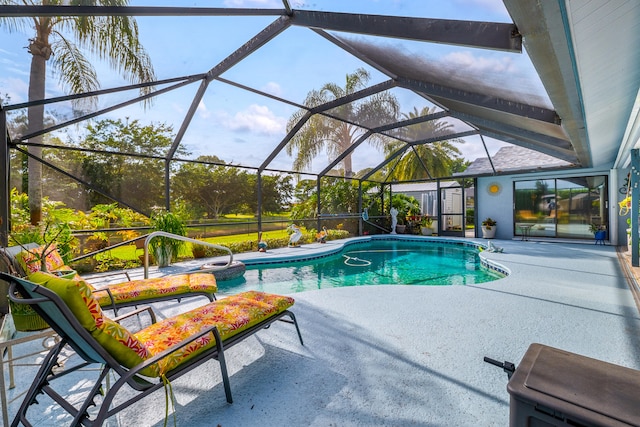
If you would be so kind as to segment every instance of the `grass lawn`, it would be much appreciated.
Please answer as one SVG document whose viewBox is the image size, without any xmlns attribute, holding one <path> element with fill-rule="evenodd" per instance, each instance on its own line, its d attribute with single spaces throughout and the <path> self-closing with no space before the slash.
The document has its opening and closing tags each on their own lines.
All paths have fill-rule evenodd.
<svg viewBox="0 0 640 427">
<path fill-rule="evenodd" d="M 137 260 L 139 256 L 144 254 L 143 249 L 136 249 L 133 244 L 119 247 L 103 253 L 96 257 L 100 259 L 117 258 L 123 260 Z M 243 234 L 238 234 L 205 238 L 201 240 L 208 242 L 222 245 L 237 242 L 248 241 L 252 240 L 257 241 L 257 233 L 245 233 Z M 287 230 L 277 230 L 273 231 L 267 231 L 263 232 L 263 239 L 276 238 L 286 238 L 288 235 Z M 191 257 L 191 243 L 187 242 L 179 254 L 180 257 Z"/>
<path fill-rule="evenodd" d="M 247 233 L 243 234 L 239 234 L 223 236 L 201 239 L 210 243 L 219 244 L 224 244 L 243 241 L 248 241 L 253 240 L 257 241 L 257 233 Z M 284 238 L 288 236 L 288 232 L 285 228 L 284 230 L 280 230 L 268 231 L 263 232 L 263 239 L 276 238 Z"/>
</svg>

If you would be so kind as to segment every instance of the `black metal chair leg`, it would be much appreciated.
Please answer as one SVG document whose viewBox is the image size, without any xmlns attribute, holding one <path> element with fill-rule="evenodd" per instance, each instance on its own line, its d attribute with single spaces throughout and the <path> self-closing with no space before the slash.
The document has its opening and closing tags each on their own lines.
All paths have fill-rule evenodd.
<svg viewBox="0 0 640 427">
<path fill-rule="evenodd" d="M 213 328 L 213 333 L 216 341 L 217 353 L 216 357 L 220 365 L 224 388 L 227 402 L 231 404 L 233 401 L 231 392 L 230 385 L 224 352 L 224 347 L 217 328 Z"/>
<path fill-rule="evenodd" d="M 84 418 L 89 418 L 88 411 L 89 406 L 95 406 L 94 400 L 97 395 L 101 393 L 102 383 L 104 379 L 110 371 L 110 367 L 105 366 L 102 370 L 99 376 L 88 395 L 85 401 L 78 411 L 71 425 L 80 425 Z M 93 421 L 96 425 L 100 426 L 104 422 L 104 418 L 100 419 L 100 415 L 104 416 L 102 409 L 97 419 Z M 102 404 L 108 408 L 109 404 L 106 405 Z"/>
<path fill-rule="evenodd" d="M 61 340 L 58 344 L 53 347 L 46 356 L 41 365 L 18 411 L 11 424 L 12 427 L 17 427 L 21 421 L 25 425 L 29 425 L 26 421 L 26 413 L 28 409 L 33 403 L 37 403 L 36 396 L 43 393 L 42 388 L 48 384 L 48 378 L 51 373 L 53 368 L 57 365 L 57 359 L 63 348 L 66 344 L 66 340 Z"/>
<path fill-rule="evenodd" d="M 288 310 L 287 309 L 286 313 L 292 320 L 292 322 L 294 325 L 296 329 L 301 345 L 304 345 L 303 339 L 298 325 L 297 320 L 294 314 Z"/>
</svg>

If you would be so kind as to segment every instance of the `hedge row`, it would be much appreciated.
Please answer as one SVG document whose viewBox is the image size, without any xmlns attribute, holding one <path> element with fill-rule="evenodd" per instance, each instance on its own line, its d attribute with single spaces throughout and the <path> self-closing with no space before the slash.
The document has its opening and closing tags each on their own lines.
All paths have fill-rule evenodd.
<svg viewBox="0 0 640 427">
<path fill-rule="evenodd" d="M 254 240 L 249 241 L 243 241 L 220 245 L 228 248 L 234 253 L 252 252 L 258 250 L 258 242 Z M 227 254 L 225 251 L 202 245 L 193 245 L 194 257 L 210 257 L 223 256 Z M 264 240 L 267 245 L 268 249 L 287 247 L 289 243 L 289 237 L 283 238 L 270 238 Z M 317 241 L 317 233 L 313 230 L 303 233 L 301 238 L 298 242 L 298 244 L 312 243 Z M 346 238 L 349 236 L 349 232 L 345 230 L 328 230 L 328 235 L 327 240 L 333 240 Z"/>
</svg>

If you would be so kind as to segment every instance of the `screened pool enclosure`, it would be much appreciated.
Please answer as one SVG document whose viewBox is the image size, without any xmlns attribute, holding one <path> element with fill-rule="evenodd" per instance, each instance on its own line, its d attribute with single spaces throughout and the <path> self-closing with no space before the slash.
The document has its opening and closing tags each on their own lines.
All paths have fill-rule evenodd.
<svg viewBox="0 0 640 427">
<path fill-rule="evenodd" d="M 271 8 L 148 6 L 132 2 L 130 6 L 42 6 L 0 5 L 1 25 L 26 19 L 67 18 L 77 21 L 88 18 L 110 22 L 126 17 L 137 20 L 140 40 L 154 68 L 145 80 L 127 81 L 112 72 L 100 76 L 104 88 L 72 95 L 49 74 L 43 98 L 7 93 L 0 111 L 0 159 L 4 165 L 0 193 L 0 234 L 4 245 L 11 229 L 10 188 L 27 190 L 26 162 L 42 164 L 42 195 L 74 209 L 89 210 L 94 204 L 115 202 L 148 216 L 154 207 L 191 212 L 193 222 L 214 225 L 222 215 L 253 214 L 242 226 L 249 232 L 284 226 L 290 220 L 267 215 L 298 208 L 297 220 L 312 229 L 340 225 L 355 234 L 384 231 L 394 187 L 401 183 L 457 183 L 462 201 L 467 200 L 475 178 L 545 170 L 569 169 L 590 164 L 585 141 L 573 137 L 573 128 L 565 128 L 523 46 L 523 36 L 505 8 L 472 7 L 441 10 L 442 16 L 430 16 L 430 7 L 413 6 L 408 16 L 391 1 L 346 3 L 333 10 L 312 10 L 317 5 L 297 5 L 285 0 Z M 429 199 L 430 211 L 413 214 L 434 216 L 443 234 L 465 228 L 466 201 L 443 213 L 442 194 Z M 22 48 L 33 35 L 28 25 L 24 32 L 10 31 L 9 45 L 24 52 L 23 66 L 38 52 Z M 515 146 L 524 151 L 515 167 L 502 168 L 493 158 L 502 149 Z M 55 63 L 57 46 L 54 42 L 51 70 L 61 73 L 72 72 Z M 99 70 L 108 68 L 96 54 L 89 56 Z M 366 208 L 374 225 L 361 221 Z"/>
</svg>

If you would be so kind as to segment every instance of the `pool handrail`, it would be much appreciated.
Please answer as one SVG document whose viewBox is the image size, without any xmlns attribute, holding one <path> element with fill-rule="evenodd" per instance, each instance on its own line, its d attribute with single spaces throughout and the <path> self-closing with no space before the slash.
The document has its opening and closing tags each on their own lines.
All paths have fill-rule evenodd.
<svg viewBox="0 0 640 427">
<path fill-rule="evenodd" d="M 224 270 L 230 267 L 233 262 L 233 252 L 227 247 L 215 244 L 200 240 L 174 234 L 162 231 L 156 231 L 149 234 L 146 238 L 144 242 L 144 278 L 148 279 L 149 261 L 149 255 L 148 246 L 151 240 L 155 237 L 165 237 L 173 239 L 197 244 L 223 250 L 229 253 L 229 261 L 225 265 L 204 269 L 197 270 L 198 272 L 203 273 Z"/>
<path fill-rule="evenodd" d="M 361 214 L 361 219 L 366 223 L 385 232 L 386 233 L 391 233 L 392 230 L 388 230 L 383 227 L 376 224 L 370 221 L 369 222 L 369 217 L 368 210 L 366 207 Z"/>
</svg>

